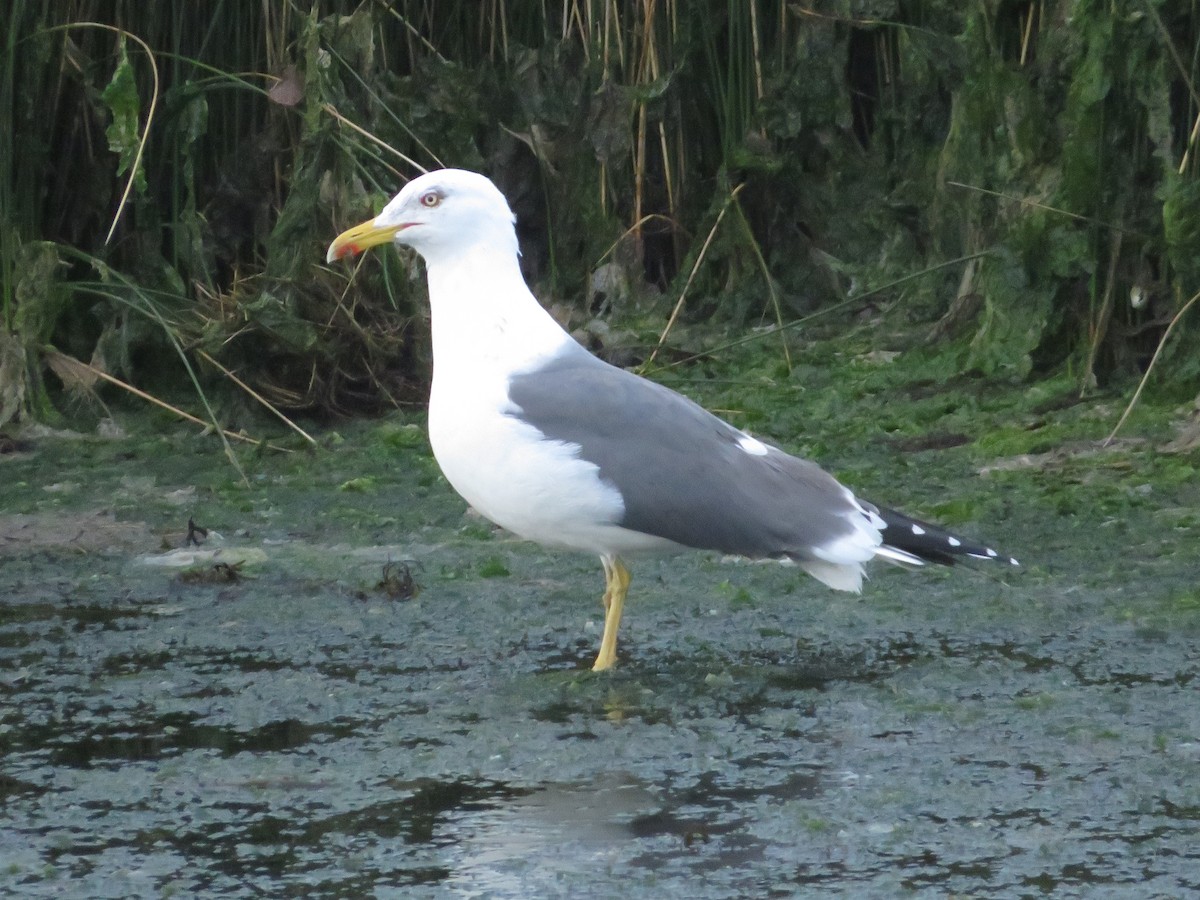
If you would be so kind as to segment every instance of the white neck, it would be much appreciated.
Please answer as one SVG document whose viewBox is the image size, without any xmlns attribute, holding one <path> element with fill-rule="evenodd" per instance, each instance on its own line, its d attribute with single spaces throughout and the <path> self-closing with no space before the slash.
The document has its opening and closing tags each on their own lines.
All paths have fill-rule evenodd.
<svg viewBox="0 0 1200 900">
<path fill-rule="evenodd" d="M 492 371 L 499 375 L 527 369 L 573 340 L 538 303 L 526 286 L 514 253 L 490 249 L 481 242 L 457 251 L 453 259 L 431 252 L 427 257 L 427 272 L 431 305 L 435 384 L 441 376 L 457 380 L 468 372 Z"/>
</svg>

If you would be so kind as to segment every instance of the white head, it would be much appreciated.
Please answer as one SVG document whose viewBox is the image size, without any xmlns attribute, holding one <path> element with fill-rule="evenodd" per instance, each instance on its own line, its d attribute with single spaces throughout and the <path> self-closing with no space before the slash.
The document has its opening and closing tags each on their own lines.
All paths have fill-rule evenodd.
<svg viewBox="0 0 1200 900">
<path fill-rule="evenodd" d="M 431 264 L 443 256 L 460 254 L 474 247 L 484 247 L 495 253 L 509 254 L 515 259 L 518 249 L 514 226 L 515 218 L 503 195 L 486 176 L 465 170 L 446 169 L 430 172 L 411 181 L 385 207 L 377 217 L 340 234 L 328 248 L 327 263 L 390 241 L 412 247 Z"/>
</svg>

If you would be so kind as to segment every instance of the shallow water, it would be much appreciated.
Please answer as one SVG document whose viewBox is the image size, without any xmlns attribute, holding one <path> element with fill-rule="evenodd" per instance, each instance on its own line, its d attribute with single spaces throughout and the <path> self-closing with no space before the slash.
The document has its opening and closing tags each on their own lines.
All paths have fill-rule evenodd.
<svg viewBox="0 0 1200 900">
<path fill-rule="evenodd" d="M 295 896 L 662 897 L 826 896 L 1177 897 L 1200 890 L 1200 708 L 1196 698 L 1198 604 L 1188 555 L 1175 549 L 1195 537 L 1162 509 L 1193 509 L 1196 489 L 1186 482 L 1154 487 L 1152 502 L 1112 481 L 1119 522 L 1093 527 L 1055 511 L 1056 492 L 1013 509 L 987 536 L 1028 562 L 1023 570 L 876 571 L 862 598 L 833 593 L 790 570 L 693 557 L 637 561 L 616 672 L 598 677 L 586 671 L 599 641 L 601 575 L 595 562 L 507 540 L 464 514 L 409 428 L 363 427 L 332 453 L 256 460 L 245 488 L 210 443 L 176 437 L 146 444 L 50 441 L 0 463 L 0 691 L 1 893 L 29 897 Z M 182 543 L 188 516 L 216 531 L 202 549 L 218 549 L 231 568 L 195 578 L 152 562 Z M 405 561 L 420 593 L 407 600 L 380 586 L 384 563 Z"/>
</svg>

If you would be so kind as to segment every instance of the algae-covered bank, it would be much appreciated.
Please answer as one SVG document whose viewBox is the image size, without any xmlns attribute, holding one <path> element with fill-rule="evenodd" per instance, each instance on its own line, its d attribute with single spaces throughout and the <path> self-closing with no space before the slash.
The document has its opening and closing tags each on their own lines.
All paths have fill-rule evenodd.
<svg viewBox="0 0 1200 900">
<path fill-rule="evenodd" d="M 862 597 L 834 593 L 788 569 L 692 556 L 637 563 L 618 670 L 599 677 L 588 672 L 601 618 L 597 562 L 518 543 L 466 513 L 431 460 L 419 416 L 326 430 L 317 450 L 242 456 L 244 483 L 214 440 L 165 421 L 126 415 L 123 437 L 26 434 L 0 454 L 0 894 L 33 897 L 507 897 L 992 896 L 1180 897 L 1200 889 L 1200 705 L 1196 697 L 1198 499 L 1193 452 L 1174 445 L 1166 423 L 1187 409 L 1162 407 L 1133 418 L 1118 443 L 1097 445 L 1121 409 L 1114 400 L 1074 403 L 1065 384 L 1002 388 L 961 380 L 935 387 L 882 374 L 877 358 L 840 373 L 840 407 L 821 408 L 822 368 L 763 375 L 763 390 L 699 388 L 700 398 L 742 424 L 826 463 L 864 494 L 982 535 L 1023 560 L 1021 570 L 875 571 Z"/>
</svg>

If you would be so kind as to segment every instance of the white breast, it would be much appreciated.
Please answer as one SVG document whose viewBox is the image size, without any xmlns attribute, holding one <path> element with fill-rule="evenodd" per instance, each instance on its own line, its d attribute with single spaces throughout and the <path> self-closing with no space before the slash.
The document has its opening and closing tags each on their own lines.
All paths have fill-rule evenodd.
<svg viewBox="0 0 1200 900">
<path fill-rule="evenodd" d="M 618 527 L 625 506 L 617 489 L 600 478 L 598 466 L 578 458 L 579 446 L 546 439 L 536 428 L 507 413 L 517 411 L 508 398 L 509 378 L 516 372 L 535 370 L 540 363 L 555 356 L 570 338 L 528 292 L 513 258 L 500 263 L 480 251 L 455 260 L 455 265 L 429 265 L 429 279 L 433 320 L 434 368 L 429 410 L 429 435 L 435 456 L 449 483 L 481 514 L 517 535 L 542 544 L 599 553 L 625 553 L 646 549 L 672 549 L 675 544 Z"/>
</svg>

